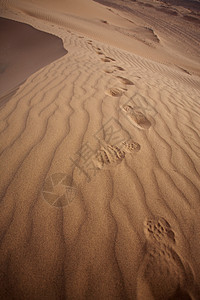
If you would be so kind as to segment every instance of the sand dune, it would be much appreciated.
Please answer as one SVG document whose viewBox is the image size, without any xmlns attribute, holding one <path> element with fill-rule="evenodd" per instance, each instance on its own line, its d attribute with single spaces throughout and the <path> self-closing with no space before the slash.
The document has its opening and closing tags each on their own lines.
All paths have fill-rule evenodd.
<svg viewBox="0 0 200 300">
<path fill-rule="evenodd" d="M 192 28 L 180 29 L 180 24 L 165 28 L 166 20 L 160 23 L 146 11 L 140 12 L 141 6 L 136 3 L 138 9 L 133 13 L 130 8 L 126 11 L 101 5 L 90 0 L 65 2 L 27 1 L 3 1 L 1 8 L 2 17 L 26 23 L 38 29 L 62 38 L 66 54 L 35 72 L 17 89 L 9 89 L 8 98 L 0 98 L 3 104 L 0 108 L 0 230 L 1 235 L 0 256 L 0 289 L 1 299 L 193 299 L 200 299 L 200 134 L 200 109 L 199 98 L 200 86 L 198 52 L 198 32 Z M 157 46 L 148 45 L 131 35 L 137 28 L 142 40 L 158 36 L 159 41 Z M 180 49 L 184 39 L 189 52 Z M 151 34 L 145 37 L 145 28 L 152 28 Z M 170 42 L 178 38 L 177 47 Z M 157 11 L 158 18 L 162 19 L 162 12 Z M 166 55 L 171 50 L 171 56 Z"/>
<path fill-rule="evenodd" d="M 1 36 L 0 34 L 1 45 L 0 62 L 1 60 L 0 69 L 1 76 L 0 87 L 0 97 L 8 92 L 15 87 L 20 84 L 32 74 L 44 66 L 66 54 L 67 52 L 62 46 L 62 41 L 56 37 L 37 30 L 30 26 L 25 24 L 6 19 L 0 17 Z"/>
</svg>

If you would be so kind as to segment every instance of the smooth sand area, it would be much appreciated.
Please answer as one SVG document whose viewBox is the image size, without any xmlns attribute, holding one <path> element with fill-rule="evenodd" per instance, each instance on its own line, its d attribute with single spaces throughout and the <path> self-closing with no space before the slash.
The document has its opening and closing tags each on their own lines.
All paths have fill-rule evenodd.
<svg viewBox="0 0 200 300">
<path fill-rule="evenodd" d="M 200 48 L 200 27 L 190 17 L 200 18 L 195 9 L 170 1 L 137 0 L 133 1 L 111 0 L 96 1 L 88 0 L 7 0 L 0 3 L 0 13 L 2 17 L 26 24 L 18 32 L 18 23 L 9 20 L 2 33 L 5 39 L 12 37 L 13 46 L 4 52 L 2 72 L 2 86 L 10 92 L 3 98 L 4 104 L 0 108 L 0 299 L 56 300 L 65 299 L 80 299 L 195 300 L 200 300 Z M 9 34 L 13 23 L 17 34 Z M 19 71 L 19 75 L 14 74 L 15 67 Z M 16 90 L 15 85 L 24 81 Z M 25 48 L 29 51 L 29 55 L 25 55 Z"/>
</svg>

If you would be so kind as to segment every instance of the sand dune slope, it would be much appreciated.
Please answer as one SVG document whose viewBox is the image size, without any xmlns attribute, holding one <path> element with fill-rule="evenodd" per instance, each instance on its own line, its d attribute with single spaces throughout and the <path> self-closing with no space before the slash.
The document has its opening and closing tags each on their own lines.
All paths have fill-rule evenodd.
<svg viewBox="0 0 200 300">
<path fill-rule="evenodd" d="M 200 137 L 200 105 L 199 101 L 200 79 L 180 70 L 168 67 L 107 44 L 77 33 L 54 23 L 31 17 L 13 8 L 12 2 L 2 10 L 2 16 L 23 21 L 62 38 L 67 54 L 30 76 L 5 105 L 0 108 L 0 231 L 1 235 L 0 254 L 0 299 L 184 299 L 199 299 L 200 291 Z"/>
<path fill-rule="evenodd" d="M 6 96 L 8 92 L 19 85 L 32 74 L 39 70 L 44 66 L 66 54 L 67 52 L 62 45 L 62 40 L 52 35 L 39 31 L 28 25 L 3 18 L 0 18 L 0 25 L 1 29 L 0 36 L 1 43 L 0 62 L 0 72 L 1 76 L 0 85 L 0 97 Z M 1 106 L 2 100 L 0 104 Z"/>
</svg>

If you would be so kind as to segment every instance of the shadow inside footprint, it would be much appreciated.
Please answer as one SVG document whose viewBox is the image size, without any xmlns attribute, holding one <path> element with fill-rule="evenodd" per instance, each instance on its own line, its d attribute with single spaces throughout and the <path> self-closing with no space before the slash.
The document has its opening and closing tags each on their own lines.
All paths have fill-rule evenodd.
<svg viewBox="0 0 200 300">
<path fill-rule="evenodd" d="M 102 23 L 107 24 L 109 23 L 105 20 L 101 20 Z"/>
<path fill-rule="evenodd" d="M 114 97 L 120 97 L 123 93 L 123 91 L 121 89 L 117 88 L 111 88 L 105 92 L 107 95 Z"/>
<path fill-rule="evenodd" d="M 94 46 L 93 45 L 93 49 L 97 51 L 101 51 L 101 48 Z"/>
<path fill-rule="evenodd" d="M 100 51 L 95 52 L 99 55 L 103 55 L 104 53 Z"/>
<path fill-rule="evenodd" d="M 112 69 L 105 69 L 104 72 L 110 74 L 114 72 L 114 70 Z"/>
<path fill-rule="evenodd" d="M 111 62 L 110 59 L 106 58 L 102 58 L 100 59 L 104 62 Z"/>
<path fill-rule="evenodd" d="M 126 85 L 134 85 L 134 83 L 128 79 L 120 76 L 117 76 L 118 80 L 122 83 Z"/>
<path fill-rule="evenodd" d="M 139 111 L 134 109 L 134 108 L 129 105 L 126 105 L 122 107 L 122 109 L 133 122 L 135 126 L 141 129 L 149 129 L 151 125 L 150 121 L 149 121 L 143 113 Z"/>
<path fill-rule="evenodd" d="M 114 61 L 116 60 L 110 57 L 106 56 L 105 58 L 109 59 L 110 61 Z"/>
<path fill-rule="evenodd" d="M 124 71 L 125 71 L 124 68 L 123 68 L 119 66 L 115 66 L 117 65 L 113 66 L 117 69 L 115 70 Z"/>
</svg>

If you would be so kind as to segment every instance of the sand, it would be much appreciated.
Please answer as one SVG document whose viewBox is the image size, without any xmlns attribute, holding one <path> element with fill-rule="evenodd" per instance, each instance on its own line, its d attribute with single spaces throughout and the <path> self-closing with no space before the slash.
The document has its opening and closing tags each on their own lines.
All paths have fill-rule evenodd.
<svg viewBox="0 0 200 300">
<path fill-rule="evenodd" d="M 62 40 L 57 37 L 38 30 L 29 25 L 0 17 L 0 26 L 1 30 L 0 35 L 1 44 L 0 61 L 0 72 L 1 76 L 0 85 L 0 98 L 10 92 L 13 88 L 18 86 L 31 75 L 46 65 L 66 54 L 67 52 L 62 45 Z"/>
<path fill-rule="evenodd" d="M 89 0 L 29 1 L 6 0 L 1 2 L 0 15 L 4 18 L 26 24 L 45 33 L 47 40 L 42 44 L 43 39 L 32 43 L 27 61 L 22 57 L 19 84 L 15 75 L 11 81 L 7 72 L 0 74 L 7 91 L 1 96 L 0 119 L 0 293 L 2 299 L 137 299 L 141 300 L 162 299 L 200 299 L 200 105 L 199 101 L 200 83 L 200 42 L 198 22 L 190 19 L 191 14 L 199 20 L 196 10 L 174 4 L 168 5 L 162 1 L 101 1 L 102 4 Z M 14 45 L 10 54 L 11 69 L 21 53 Z M 40 55 L 47 46 L 49 62 L 44 62 Z M 59 42 L 57 58 L 50 54 L 55 48 L 56 38 Z M 37 70 L 30 65 L 36 55 L 38 59 Z M 49 34 L 55 35 L 55 42 L 49 43 Z M 26 64 L 30 62 L 29 73 L 25 73 Z"/>
</svg>

